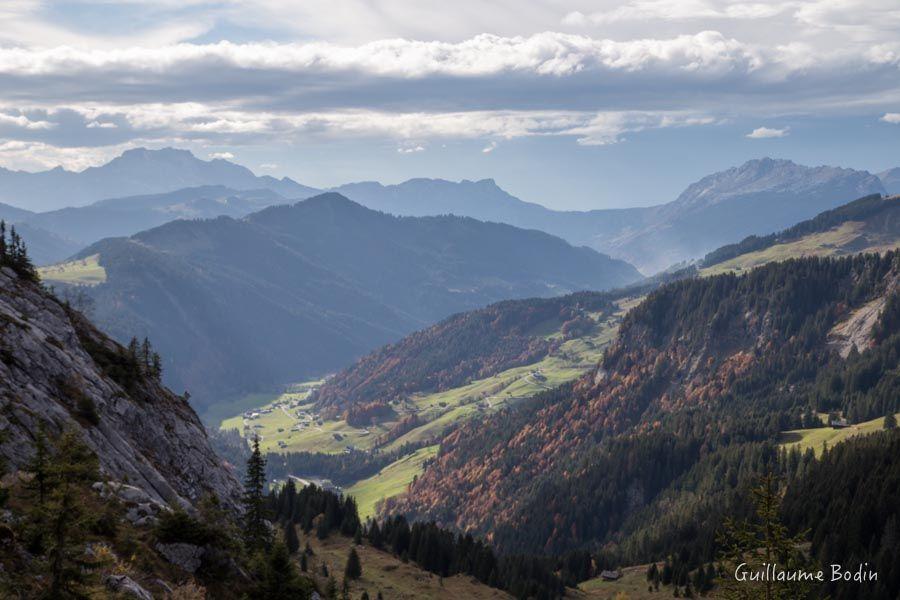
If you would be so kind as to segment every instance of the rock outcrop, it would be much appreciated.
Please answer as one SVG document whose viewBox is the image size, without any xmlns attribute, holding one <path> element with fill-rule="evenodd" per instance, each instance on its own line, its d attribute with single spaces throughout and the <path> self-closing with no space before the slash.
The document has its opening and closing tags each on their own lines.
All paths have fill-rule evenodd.
<svg viewBox="0 0 900 600">
<path fill-rule="evenodd" d="M 190 507 L 207 494 L 217 495 L 226 506 L 237 506 L 241 485 L 212 450 L 201 422 L 185 399 L 170 392 L 150 376 L 123 368 L 126 350 L 98 331 L 84 316 L 66 306 L 38 285 L 21 279 L 9 268 L 0 269 L 0 432 L 0 454 L 12 469 L 24 467 L 32 454 L 36 432 L 42 425 L 51 440 L 67 429 L 78 430 L 99 459 L 101 469 L 109 479 L 129 484 L 131 491 L 141 497 L 135 503 Z"/>
</svg>

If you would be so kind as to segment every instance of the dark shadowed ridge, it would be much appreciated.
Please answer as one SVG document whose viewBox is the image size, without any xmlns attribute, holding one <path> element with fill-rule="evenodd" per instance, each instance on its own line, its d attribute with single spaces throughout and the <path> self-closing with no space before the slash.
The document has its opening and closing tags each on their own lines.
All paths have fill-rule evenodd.
<svg viewBox="0 0 900 600">
<path fill-rule="evenodd" d="M 270 207 L 240 220 L 224 217 L 208 220 L 176 221 L 128 238 L 106 239 L 83 250 L 79 257 L 99 254 L 108 282 L 88 290 L 96 302 L 95 315 L 99 323 L 118 339 L 149 335 L 169 362 L 164 366 L 169 382 L 177 389 L 189 389 L 202 404 L 214 401 L 218 395 L 257 389 L 325 373 L 344 366 L 370 350 L 457 312 L 477 308 L 502 299 L 557 295 L 583 289 L 599 290 L 622 286 L 641 278 L 635 268 L 586 248 L 576 248 L 546 233 L 458 217 L 399 218 L 367 209 L 333 192 L 291 205 Z"/>
</svg>

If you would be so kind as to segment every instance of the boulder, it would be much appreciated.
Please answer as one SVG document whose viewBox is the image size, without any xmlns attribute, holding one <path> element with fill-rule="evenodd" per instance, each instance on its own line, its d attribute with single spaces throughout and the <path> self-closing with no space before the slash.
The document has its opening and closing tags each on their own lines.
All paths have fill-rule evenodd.
<svg viewBox="0 0 900 600">
<path fill-rule="evenodd" d="M 110 574 L 103 578 L 104 585 L 111 591 L 117 594 L 130 598 L 134 598 L 140 600 L 153 600 L 153 596 L 136 582 L 126 575 L 116 575 Z"/>
<path fill-rule="evenodd" d="M 155 548 L 168 562 L 175 565 L 192 574 L 196 572 L 201 566 L 204 550 L 202 547 L 185 543 L 176 543 L 166 544 L 158 543 Z"/>
</svg>

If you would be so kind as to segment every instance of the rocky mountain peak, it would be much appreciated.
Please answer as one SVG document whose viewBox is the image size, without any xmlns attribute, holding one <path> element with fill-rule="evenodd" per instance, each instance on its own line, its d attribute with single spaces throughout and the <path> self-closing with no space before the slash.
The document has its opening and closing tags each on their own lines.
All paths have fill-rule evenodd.
<svg viewBox="0 0 900 600">
<path fill-rule="evenodd" d="M 877 177 L 866 171 L 827 166 L 809 167 L 788 160 L 765 157 L 748 161 L 741 165 L 705 177 L 688 187 L 672 205 L 677 207 L 696 206 L 709 206 L 738 197 L 764 193 L 803 194 L 815 194 L 826 188 L 844 190 L 848 198 L 885 191 Z"/>
</svg>

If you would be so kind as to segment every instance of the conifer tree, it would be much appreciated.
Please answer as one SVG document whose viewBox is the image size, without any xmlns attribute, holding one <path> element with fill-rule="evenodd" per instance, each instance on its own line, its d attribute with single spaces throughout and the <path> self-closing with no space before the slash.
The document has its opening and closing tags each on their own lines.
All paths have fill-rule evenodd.
<svg viewBox="0 0 900 600">
<path fill-rule="evenodd" d="M 42 512 L 44 529 L 48 543 L 47 552 L 50 579 L 47 596 L 55 599 L 82 597 L 97 563 L 84 557 L 84 539 L 87 529 L 87 524 L 91 517 L 84 504 L 83 497 L 89 484 L 98 478 L 98 460 L 75 432 L 64 432 L 56 445 L 56 450 L 48 470 L 48 480 L 50 484 Z"/>
<path fill-rule="evenodd" d="M 127 351 L 129 360 L 135 364 L 138 364 L 139 349 L 139 345 L 138 341 L 136 337 L 132 337 L 127 347 Z"/>
<path fill-rule="evenodd" d="M 156 352 L 153 352 L 151 358 L 151 366 L 150 373 L 152 378 L 158 381 L 161 379 L 162 371 L 162 364 L 160 355 Z"/>
<path fill-rule="evenodd" d="M 145 373 L 149 374 L 151 365 L 151 356 L 152 352 L 149 340 L 146 336 L 141 343 L 140 348 L 140 359 L 142 363 Z"/>
<path fill-rule="evenodd" d="M 258 568 L 258 582 L 255 597 L 271 600 L 293 600 L 297 598 L 308 598 L 312 589 L 307 580 L 299 576 L 284 544 L 280 542 L 276 542 L 266 555 L 265 563 Z"/>
<path fill-rule="evenodd" d="M 373 547 L 377 549 L 381 549 L 383 545 L 383 539 L 381 530 L 377 522 L 373 520 L 371 525 L 368 530 L 368 538 L 370 543 Z"/>
<path fill-rule="evenodd" d="M 295 554 L 299 549 L 300 543 L 297 535 L 295 525 L 290 521 L 286 521 L 284 529 L 285 544 L 290 554 Z"/>
<path fill-rule="evenodd" d="M 897 423 L 895 415 L 892 411 L 885 415 L 883 426 L 885 430 L 889 430 L 897 428 Z"/>
<path fill-rule="evenodd" d="M 780 500 L 778 479 L 770 473 L 760 478 L 760 483 L 752 491 L 756 514 L 755 521 L 738 522 L 730 518 L 725 519 L 723 532 L 719 536 L 719 544 L 722 549 L 721 556 L 725 571 L 721 588 L 721 597 L 736 600 L 763 598 L 767 600 L 798 600 L 815 597 L 816 590 L 809 581 L 772 581 L 767 578 L 763 581 L 738 581 L 735 577 L 736 568 L 742 563 L 747 572 L 764 571 L 767 565 L 778 564 L 778 569 L 787 571 L 804 570 L 816 570 L 800 548 L 805 535 L 789 536 L 787 528 L 779 519 Z"/>
<path fill-rule="evenodd" d="M 18 274 L 22 278 L 33 281 L 38 281 L 39 279 L 37 272 L 28 256 L 27 250 L 24 242 L 16 231 L 14 226 L 10 228 L 9 239 L 7 243 L 6 229 L 5 222 L 0 221 L 0 267 L 6 266 L 10 268 Z"/>
<path fill-rule="evenodd" d="M 330 531 L 327 518 L 322 518 L 316 528 L 316 535 L 317 539 L 322 540 L 326 539 L 328 536 Z"/>
<path fill-rule="evenodd" d="M 244 515 L 244 540 L 245 548 L 251 553 L 265 549 L 269 543 L 269 531 L 266 519 L 265 475 L 266 461 L 261 453 L 259 445 L 259 436 L 254 436 L 252 453 L 247 462 L 243 501 Z"/>
<path fill-rule="evenodd" d="M 345 579 L 359 579 L 362 574 L 362 569 L 359 557 L 355 548 L 351 548 L 347 560 L 344 573 Z"/>
</svg>

